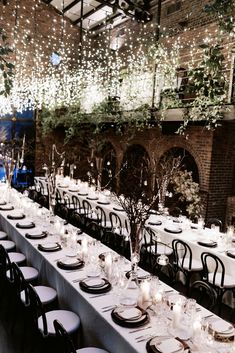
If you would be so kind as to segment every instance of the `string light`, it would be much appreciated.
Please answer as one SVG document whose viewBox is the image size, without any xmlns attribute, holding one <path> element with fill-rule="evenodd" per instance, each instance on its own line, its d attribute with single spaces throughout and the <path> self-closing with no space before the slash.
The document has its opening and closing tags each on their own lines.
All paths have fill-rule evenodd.
<svg viewBox="0 0 235 353">
<path fill-rule="evenodd" d="M 84 38 L 82 47 L 76 42 L 79 30 L 77 26 L 72 26 L 64 16 L 59 17 L 51 8 L 40 1 L 36 0 L 31 8 L 23 6 L 19 1 L 15 0 L 14 9 L 11 17 L 6 16 L 7 6 L 0 16 L 0 25 L 6 29 L 10 41 L 14 50 L 15 55 L 12 59 L 16 66 L 16 72 L 10 97 L 0 96 L 0 115 L 10 113 L 14 110 L 21 112 L 27 109 L 40 109 L 44 107 L 52 109 L 79 104 L 85 113 L 90 113 L 95 105 L 99 104 L 108 96 L 119 96 L 121 107 L 125 110 L 133 110 L 144 104 L 151 104 L 153 85 L 152 79 L 153 61 L 157 61 L 156 82 L 157 87 L 155 103 L 159 102 L 160 90 L 175 87 L 175 71 L 177 67 L 193 68 L 201 59 L 202 50 L 197 46 L 202 43 L 215 44 L 220 39 L 226 46 L 226 62 L 229 63 L 231 49 L 233 45 L 233 36 L 227 36 L 213 24 L 199 28 L 190 28 L 178 29 L 171 36 L 171 28 L 161 28 L 160 43 L 165 43 L 156 47 L 153 22 L 140 25 L 130 21 L 129 27 L 121 27 L 112 29 L 107 25 L 95 38 L 92 29 L 84 32 Z M 50 59 L 51 53 L 58 53 L 62 59 L 59 65 L 52 65 Z M 47 28 L 43 27 L 42 14 L 47 17 L 46 24 Z M 119 39 L 118 34 L 123 29 L 123 36 Z M 224 70 L 230 71 L 228 63 Z"/>
</svg>

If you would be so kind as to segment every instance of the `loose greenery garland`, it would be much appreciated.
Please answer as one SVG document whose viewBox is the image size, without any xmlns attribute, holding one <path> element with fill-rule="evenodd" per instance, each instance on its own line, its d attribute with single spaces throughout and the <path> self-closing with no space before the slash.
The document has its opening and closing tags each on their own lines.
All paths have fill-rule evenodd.
<svg viewBox="0 0 235 353">
<path fill-rule="evenodd" d="M 12 79 L 14 75 L 14 65 L 8 61 L 8 56 L 13 52 L 9 45 L 7 41 L 7 37 L 4 30 L 0 27 L 0 79 L 3 78 L 3 89 L 0 90 L 0 95 L 4 95 L 5 96 L 9 95 L 10 92 L 13 85 L 13 81 Z"/>
</svg>

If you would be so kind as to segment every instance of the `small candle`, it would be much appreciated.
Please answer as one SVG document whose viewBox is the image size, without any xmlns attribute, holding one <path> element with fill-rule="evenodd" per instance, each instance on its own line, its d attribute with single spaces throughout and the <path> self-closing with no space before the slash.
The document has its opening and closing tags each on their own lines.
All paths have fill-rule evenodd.
<svg viewBox="0 0 235 353">
<path fill-rule="evenodd" d="M 149 301 L 150 297 L 150 282 L 146 280 L 141 283 L 141 288 L 142 300 L 143 302 L 148 301 Z"/>
<path fill-rule="evenodd" d="M 59 220 L 56 220 L 55 224 L 54 222 L 54 226 L 57 232 L 59 232 L 60 228 L 60 224 Z"/>
<path fill-rule="evenodd" d="M 204 225 L 204 219 L 200 218 L 198 220 L 198 227 L 201 229 L 203 229 Z"/>
<path fill-rule="evenodd" d="M 174 328 L 178 328 L 180 322 L 181 316 L 181 305 L 178 301 L 173 307 L 173 326 Z"/>
<path fill-rule="evenodd" d="M 234 232 L 234 230 L 233 226 L 229 226 L 227 229 L 227 235 L 230 237 L 232 237 Z"/>
<path fill-rule="evenodd" d="M 81 245 L 82 249 L 82 252 L 83 258 L 87 255 L 88 251 L 88 242 L 86 238 L 82 239 Z"/>
<path fill-rule="evenodd" d="M 198 320 L 195 320 L 193 323 L 193 329 L 194 335 L 201 331 L 202 325 L 201 327 L 201 322 L 198 318 Z"/>
<path fill-rule="evenodd" d="M 112 264 L 112 256 L 109 252 L 105 258 L 105 270 L 107 274 L 109 274 L 111 270 Z"/>
<path fill-rule="evenodd" d="M 161 292 L 157 292 L 154 297 L 154 302 L 156 303 L 160 303 L 162 300 L 162 293 Z"/>
</svg>

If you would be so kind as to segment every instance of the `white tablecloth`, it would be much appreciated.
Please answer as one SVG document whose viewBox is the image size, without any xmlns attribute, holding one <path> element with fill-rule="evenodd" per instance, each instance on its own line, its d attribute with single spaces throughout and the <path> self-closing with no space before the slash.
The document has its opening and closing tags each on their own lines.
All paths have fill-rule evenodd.
<svg viewBox="0 0 235 353">
<path fill-rule="evenodd" d="M 146 352 L 146 341 L 137 342 L 136 338 L 142 334 L 150 333 L 159 334 L 154 331 L 152 327 L 140 332 L 131 333 L 131 329 L 121 327 L 113 322 L 111 318 L 111 311 L 103 312 L 102 309 L 105 306 L 116 304 L 112 291 L 101 297 L 96 297 L 81 290 L 78 283 L 73 282 L 74 279 L 83 279 L 86 275 L 86 269 L 71 273 L 58 268 L 56 264 L 57 260 L 63 258 L 66 254 L 67 249 L 63 249 L 57 252 L 46 253 L 38 250 L 38 244 L 48 240 L 52 240 L 53 236 L 49 236 L 46 240 L 42 239 L 30 240 L 24 237 L 28 230 L 19 229 L 15 226 L 18 221 L 7 219 L 7 215 L 15 211 L 0 211 L 0 219 L 1 229 L 7 232 L 10 239 L 14 240 L 18 249 L 26 255 L 28 263 L 36 267 L 39 271 L 41 283 L 48 284 L 56 289 L 58 294 L 60 307 L 72 310 L 80 316 L 82 324 L 82 336 L 84 345 L 92 345 L 104 348 L 111 353 L 142 353 Z M 203 317 L 209 313 L 205 308 L 200 308 Z M 102 253 L 109 250 L 106 246 L 101 245 L 100 249 Z M 36 219 L 36 225 L 39 229 L 42 225 L 42 221 Z M 165 289 L 171 290 L 171 288 L 163 284 Z M 129 269 L 129 262 L 126 267 Z M 213 353 L 217 351 L 212 350 Z"/>
</svg>

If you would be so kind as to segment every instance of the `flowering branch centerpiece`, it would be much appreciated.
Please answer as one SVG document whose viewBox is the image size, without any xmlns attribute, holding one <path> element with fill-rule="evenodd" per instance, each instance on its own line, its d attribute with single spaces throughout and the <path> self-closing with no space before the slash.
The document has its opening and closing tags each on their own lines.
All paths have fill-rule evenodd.
<svg viewBox="0 0 235 353">
<path fill-rule="evenodd" d="M 129 233 L 130 247 L 132 267 L 132 276 L 137 277 L 136 271 L 138 263 L 140 259 L 140 251 L 143 235 L 143 230 L 146 222 L 150 215 L 152 210 L 162 198 L 167 189 L 168 182 L 180 166 L 180 157 L 168 156 L 158 164 L 156 162 L 150 169 L 149 161 L 144 159 L 141 161 L 137 159 L 126 161 L 120 173 L 122 182 L 121 183 L 119 192 L 114 193 L 114 198 L 126 213 L 129 223 L 130 228 Z"/>
</svg>

